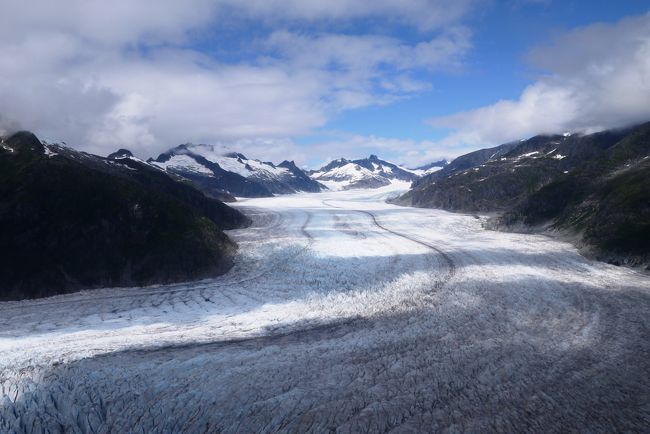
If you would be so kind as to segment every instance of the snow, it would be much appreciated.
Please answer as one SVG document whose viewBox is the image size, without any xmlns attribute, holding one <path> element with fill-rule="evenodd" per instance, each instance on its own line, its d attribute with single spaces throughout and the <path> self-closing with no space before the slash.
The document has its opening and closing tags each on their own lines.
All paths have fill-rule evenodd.
<svg viewBox="0 0 650 434">
<path fill-rule="evenodd" d="M 425 171 L 420 169 L 409 169 L 379 159 L 373 155 L 367 160 L 362 162 L 358 160 L 350 161 L 343 159 L 336 160 L 330 163 L 333 167 L 327 170 L 323 168 L 310 174 L 310 177 L 326 186 L 331 191 L 338 191 L 347 190 L 355 188 L 374 188 L 389 185 L 399 178 L 413 178 L 403 172 L 418 176 L 422 176 L 440 169 L 435 167 Z"/>
<path fill-rule="evenodd" d="M 388 177 L 393 173 L 392 168 L 372 162 L 373 171 L 352 162 L 349 162 L 341 166 L 333 168 L 327 171 L 319 171 L 311 174 L 311 178 L 325 185 L 332 191 L 339 191 L 350 188 L 354 184 L 363 181 L 370 181 L 375 180 L 379 185 L 394 181 Z"/>
<path fill-rule="evenodd" d="M 541 153 L 538 151 L 534 151 L 532 152 L 526 153 L 521 155 L 517 157 L 518 159 L 522 158 L 526 158 L 531 157 L 535 155 Z"/>
<path fill-rule="evenodd" d="M 209 175 L 213 175 L 212 171 L 206 167 L 200 164 L 190 156 L 182 154 L 178 155 L 174 155 L 166 161 L 162 162 L 158 162 L 154 161 L 152 164 L 166 170 L 170 168 L 173 169 L 179 169 L 188 170 L 193 172 L 205 174 Z"/>
<path fill-rule="evenodd" d="M 650 309 L 650 279 L 646 274 L 585 259 L 570 245 L 544 236 L 493 232 L 481 228 L 485 218 L 433 210 L 398 207 L 383 202 L 409 187 L 405 181 L 377 189 L 290 195 L 244 200 L 236 204 L 254 219 L 253 227 L 228 232 L 241 245 L 235 267 L 224 276 L 192 283 L 135 288 L 109 288 L 35 300 L 0 303 L 0 432 L 202 432 L 443 431 L 562 431 L 643 431 L 647 422 L 647 392 L 650 388 L 647 333 Z"/>
<path fill-rule="evenodd" d="M 60 145 L 65 143 L 63 142 L 57 142 L 45 139 L 41 140 L 40 141 L 43 146 L 45 155 L 50 158 L 60 154 L 56 151 L 57 146 L 62 146 Z"/>
<path fill-rule="evenodd" d="M 132 155 L 125 155 L 123 156 L 119 156 L 114 159 L 117 160 L 117 161 L 126 159 L 138 162 L 144 164 L 150 164 L 145 161 L 139 158 Z M 158 169 L 162 169 L 162 167 L 157 167 Z"/>
<path fill-rule="evenodd" d="M 313 175 L 317 178 L 321 177 L 326 178 L 356 181 L 364 178 L 368 176 L 372 173 L 368 170 L 354 163 L 349 163 L 340 167 L 336 167 L 327 172 L 320 172 Z"/>
<path fill-rule="evenodd" d="M 215 145 L 206 145 L 202 144 L 198 145 L 188 144 L 186 149 L 178 149 L 175 154 L 166 162 L 153 162 L 153 164 L 163 169 L 171 168 L 188 170 L 209 175 L 214 174 L 211 170 L 196 161 L 189 153 L 203 157 L 209 161 L 218 164 L 223 170 L 235 173 L 247 178 L 252 177 L 271 179 L 276 179 L 293 175 L 290 171 L 283 167 L 277 167 L 271 164 L 262 162 L 257 160 L 228 156 L 234 153 L 223 146 Z"/>
<path fill-rule="evenodd" d="M 256 160 L 243 160 L 256 171 L 267 172 L 277 177 L 287 176 L 290 175 L 289 170 L 283 167 L 278 167 Z"/>
<path fill-rule="evenodd" d="M 58 155 L 58 153 L 52 150 L 49 146 L 45 145 L 44 146 L 44 152 L 46 156 L 51 158 L 52 157 Z"/>
<path fill-rule="evenodd" d="M 443 167 L 434 166 L 429 168 L 425 170 L 421 169 L 410 169 L 398 166 L 401 169 L 412 173 L 418 176 L 424 176 L 442 169 Z"/>
<path fill-rule="evenodd" d="M 241 162 L 234 158 L 214 156 L 207 159 L 213 162 L 218 164 L 224 170 L 236 173 L 244 177 L 248 177 L 252 175 L 253 171 L 246 168 L 246 164 Z"/>
<path fill-rule="evenodd" d="M 271 178 L 276 178 L 290 175 L 289 169 L 281 167 L 276 167 L 257 160 L 226 156 L 233 153 L 223 147 L 208 145 L 191 145 L 190 151 L 203 157 L 212 162 L 216 163 L 223 169 L 227 171 L 233 172 L 245 177 L 256 176 Z"/>
<path fill-rule="evenodd" d="M 324 185 L 331 191 L 340 191 L 346 189 L 352 183 L 348 180 L 343 180 L 339 181 L 331 180 L 319 180 L 317 181 Z M 313 178 L 316 179 L 318 178 Z"/>
<path fill-rule="evenodd" d="M 359 181 L 371 179 L 379 177 L 375 173 L 355 163 L 350 162 L 342 166 L 333 168 L 331 170 L 324 172 L 320 171 L 312 174 L 311 177 L 327 186 L 330 190 L 337 191 L 347 187 Z"/>
<path fill-rule="evenodd" d="M 275 167 L 256 160 L 242 159 L 240 162 L 239 159 L 221 156 L 211 156 L 206 158 L 211 161 L 217 163 L 224 170 L 240 174 L 240 175 L 245 177 L 256 176 L 261 176 L 270 178 L 274 178 L 291 175 L 288 169 L 281 167 Z"/>
<path fill-rule="evenodd" d="M 116 166 L 118 166 L 126 170 L 132 171 L 136 171 L 138 170 L 128 165 L 121 162 L 119 161 L 127 158 L 129 157 L 125 157 L 123 158 L 119 158 L 115 160 L 105 160 L 105 164 Z"/>
</svg>

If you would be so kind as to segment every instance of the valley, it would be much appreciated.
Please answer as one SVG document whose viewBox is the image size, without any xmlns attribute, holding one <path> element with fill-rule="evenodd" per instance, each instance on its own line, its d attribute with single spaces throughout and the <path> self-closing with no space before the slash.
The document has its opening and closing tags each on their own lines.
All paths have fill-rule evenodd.
<svg viewBox="0 0 650 434">
<path fill-rule="evenodd" d="M 650 330 L 647 319 L 650 303 L 650 277 L 642 272 L 586 259 L 572 246 L 541 235 L 506 233 L 484 230 L 485 217 L 385 204 L 408 189 L 410 183 L 395 181 L 381 188 L 242 199 L 233 205 L 254 221 L 250 227 L 225 231 L 239 246 L 233 269 L 221 276 L 192 283 L 129 288 L 105 288 L 41 299 L 0 303 L 0 432 L 103 432 L 138 431 L 174 432 L 473 431 L 641 431 L 647 426 L 650 397 Z"/>
</svg>

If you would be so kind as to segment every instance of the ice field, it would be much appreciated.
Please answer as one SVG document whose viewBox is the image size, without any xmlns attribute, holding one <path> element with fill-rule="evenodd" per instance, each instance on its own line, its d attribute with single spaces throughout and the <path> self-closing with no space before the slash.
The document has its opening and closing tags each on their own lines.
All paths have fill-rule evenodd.
<svg viewBox="0 0 650 434">
<path fill-rule="evenodd" d="M 225 276 L 193 283 L 141 288 L 102 289 L 37 300 L 0 303 L 0 432 L 7 432 L 190 432 L 488 432 L 647 431 L 650 427 L 650 278 L 647 274 L 584 259 L 571 245 L 540 235 L 509 234 L 482 229 L 483 217 L 387 205 L 385 198 L 408 186 L 396 184 L 382 189 L 292 195 L 240 201 L 237 205 L 255 220 L 252 227 L 228 233 L 241 246 L 235 267 Z"/>
</svg>

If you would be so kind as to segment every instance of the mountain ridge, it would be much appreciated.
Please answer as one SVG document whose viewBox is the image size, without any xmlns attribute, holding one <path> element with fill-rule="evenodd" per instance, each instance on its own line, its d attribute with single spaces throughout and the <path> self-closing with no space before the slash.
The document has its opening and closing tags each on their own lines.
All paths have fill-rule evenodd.
<svg viewBox="0 0 650 434">
<path fill-rule="evenodd" d="M 121 150 L 107 158 L 81 152 L 56 144 L 44 144 L 32 133 L 24 131 L 0 138 L 0 247 L 2 251 L 13 253 L 0 262 L 0 299 L 15 299 L 47 296 L 84 289 L 112 286 L 136 286 L 192 280 L 222 274 L 231 267 L 237 246 L 222 230 L 246 226 L 251 221 L 238 211 L 206 196 L 198 190 L 135 158 L 127 150 Z"/>
<path fill-rule="evenodd" d="M 352 160 L 341 158 L 334 160 L 318 169 L 309 171 L 308 174 L 311 178 L 325 185 L 332 190 L 345 190 L 357 188 L 377 188 L 385 186 L 396 181 L 412 182 L 419 178 L 419 175 L 414 171 L 397 165 L 381 159 L 372 153 L 368 158 Z"/>
<path fill-rule="evenodd" d="M 541 231 L 561 233 L 570 238 L 587 254 L 609 262 L 637 265 L 650 263 L 650 190 L 646 187 L 650 174 L 648 162 L 650 151 L 650 122 L 637 126 L 603 131 L 592 134 L 569 134 L 543 135 L 478 151 L 459 157 L 460 163 L 451 162 L 447 167 L 417 180 L 409 191 L 390 202 L 402 205 L 439 208 L 451 211 L 499 213 L 487 225 L 492 228 L 519 231 Z"/>
<path fill-rule="evenodd" d="M 284 194 L 300 192 L 321 192 L 322 186 L 310 178 L 299 168 L 291 162 L 285 160 L 277 166 L 273 163 L 248 158 L 242 153 L 221 149 L 216 146 L 201 144 L 182 144 L 161 154 L 155 159 L 151 158 L 147 160 L 148 163 L 187 179 L 207 194 L 217 197 L 221 195 L 249 197 L 270 197 L 276 194 Z"/>
</svg>

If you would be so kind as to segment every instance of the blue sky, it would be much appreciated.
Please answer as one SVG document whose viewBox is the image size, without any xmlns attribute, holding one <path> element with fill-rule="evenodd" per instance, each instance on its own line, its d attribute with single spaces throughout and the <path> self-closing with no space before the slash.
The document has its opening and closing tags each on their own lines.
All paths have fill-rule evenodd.
<svg viewBox="0 0 650 434">
<path fill-rule="evenodd" d="M 473 48 L 465 60 L 464 70 L 453 73 L 422 74 L 422 79 L 432 82 L 432 89 L 386 106 L 372 106 L 345 112 L 335 117 L 322 129 L 314 135 L 299 138 L 297 142 L 307 144 L 328 140 L 328 131 L 398 138 L 408 138 L 417 141 L 442 139 L 450 130 L 442 128 L 434 128 L 426 123 L 426 119 L 488 105 L 502 99 L 516 99 L 527 85 L 533 82 L 539 73 L 526 62 L 526 54 L 531 47 L 545 43 L 553 38 L 555 34 L 569 31 L 573 28 L 599 22 L 615 22 L 624 17 L 644 14 L 649 10 L 648 3 L 643 1 L 612 2 L 600 0 L 591 2 L 585 1 L 554 2 L 550 1 L 511 1 L 493 2 L 484 9 L 471 14 L 467 22 L 473 33 Z M 399 154 L 386 157 L 399 159 Z"/>
<path fill-rule="evenodd" d="M 221 143 L 259 159 L 278 161 L 287 158 L 311 168 L 338 156 L 356 158 L 373 153 L 412 167 L 441 158 L 451 158 L 471 150 L 545 132 L 592 131 L 650 119 L 650 16 L 647 1 L 465 0 L 379 0 L 371 3 L 354 0 L 192 0 L 116 0 L 110 3 L 94 0 L 62 0 L 54 6 L 46 0 L 35 0 L 36 6 L 1 0 L 3 13 L 0 22 L 0 49 L 6 54 L 0 62 L 0 98 L 13 102 L 0 110 L 0 130 L 31 129 L 41 136 L 103 155 L 119 147 L 130 147 L 138 156 L 149 157 L 182 142 Z"/>
</svg>

